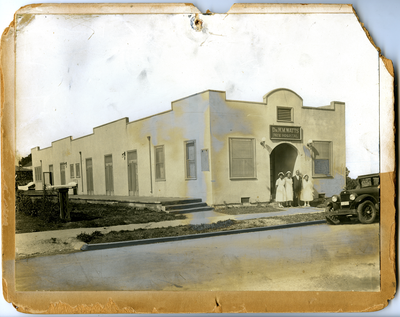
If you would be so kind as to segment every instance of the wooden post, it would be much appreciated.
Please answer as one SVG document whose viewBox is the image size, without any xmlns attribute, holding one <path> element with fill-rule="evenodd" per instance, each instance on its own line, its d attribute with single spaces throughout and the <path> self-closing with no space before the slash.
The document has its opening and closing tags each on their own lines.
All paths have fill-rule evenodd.
<svg viewBox="0 0 400 317">
<path fill-rule="evenodd" d="M 69 204 L 68 193 L 69 189 L 67 188 L 60 188 L 58 189 L 59 193 L 60 213 L 60 218 L 64 220 L 70 220 L 70 214 L 68 206 Z"/>
</svg>

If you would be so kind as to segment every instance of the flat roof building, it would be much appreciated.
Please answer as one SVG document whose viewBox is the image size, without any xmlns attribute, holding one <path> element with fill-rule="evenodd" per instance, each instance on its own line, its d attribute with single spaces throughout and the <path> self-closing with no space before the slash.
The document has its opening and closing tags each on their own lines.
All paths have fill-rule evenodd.
<svg viewBox="0 0 400 317">
<path fill-rule="evenodd" d="M 69 137 L 53 142 L 50 147 L 42 149 L 36 147 L 31 150 L 35 184 L 37 189 L 42 188 L 44 182 L 60 185 L 75 181 L 78 185 L 78 195 L 100 195 L 174 197 L 186 197 L 201 198 L 210 205 L 268 202 L 274 199 L 276 181 L 279 172 L 296 171 L 309 175 L 313 180 L 315 198 L 318 193 L 325 193 L 328 197 L 340 191 L 345 185 L 346 174 L 345 137 L 345 106 L 343 102 L 331 102 L 329 106 L 315 107 L 304 106 L 302 98 L 291 90 L 280 88 L 265 94 L 263 102 L 251 102 L 227 100 L 225 92 L 209 90 L 173 102 L 170 111 L 132 122 L 125 118 L 94 128 L 92 134 L 75 139 Z M 43 172 L 51 172 L 51 179 L 44 180 Z"/>
</svg>

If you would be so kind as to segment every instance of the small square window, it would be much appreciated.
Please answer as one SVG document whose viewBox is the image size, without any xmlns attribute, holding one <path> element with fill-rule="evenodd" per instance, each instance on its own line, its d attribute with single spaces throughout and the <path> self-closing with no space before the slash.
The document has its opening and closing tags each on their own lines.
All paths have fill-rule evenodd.
<svg viewBox="0 0 400 317">
<path fill-rule="evenodd" d="M 293 122 L 293 108 L 287 107 L 277 107 L 277 121 L 286 122 Z"/>
<path fill-rule="evenodd" d="M 241 203 L 244 204 L 250 204 L 250 197 L 241 197 Z"/>
</svg>

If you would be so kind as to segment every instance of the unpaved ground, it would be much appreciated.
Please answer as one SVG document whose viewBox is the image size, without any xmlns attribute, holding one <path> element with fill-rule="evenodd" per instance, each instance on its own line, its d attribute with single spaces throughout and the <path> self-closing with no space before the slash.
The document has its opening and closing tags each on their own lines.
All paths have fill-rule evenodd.
<svg viewBox="0 0 400 317">
<path fill-rule="evenodd" d="M 116 227 L 110 227 L 106 228 L 91 228 L 67 230 L 50 231 L 27 234 L 20 234 L 16 235 L 16 259 L 30 258 L 30 257 L 79 252 L 81 248 L 85 243 L 76 238 L 77 235 L 82 232 L 90 233 L 94 231 L 99 231 L 103 233 L 107 233 L 113 230 L 116 230 Z M 278 219 L 271 219 L 266 218 L 262 219 L 254 219 L 241 221 L 234 225 L 234 229 L 239 229 L 255 227 L 280 225 L 286 223 L 285 221 Z M 174 225 L 174 221 L 169 221 L 160 223 L 146 224 L 141 225 L 142 228 L 154 228 Z M 128 226 L 117 226 L 118 230 L 129 230 Z"/>
<path fill-rule="evenodd" d="M 187 219 L 139 224 L 134 224 L 119 226 L 96 228 L 81 228 L 65 230 L 48 231 L 33 233 L 16 234 L 16 259 L 18 260 L 31 257 L 79 252 L 81 248 L 85 243 L 77 239 L 76 236 L 83 232 L 90 234 L 95 231 L 99 231 L 106 234 L 112 231 L 143 229 L 153 229 L 174 226 L 178 226 L 185 225 L 190 223 L 190 216 Z M 278 216 L 262 218 L 243 220 L 239 221 L 228 229 L 233 230 L 256 227 L 273 226 L 291 223 L 314 220 L 313 218 L 318 217 L 318 212 L 313 211 L 312 213 L 284 216 Z"/>
<path fill-rule="evenodd" d="M 160 244 L 141 245 L 62 255 L 48 256 L 16 261 L 15 268 L 16 290 L 21 291 L 165 291 L 305 291 L 345 291 L 379 292 L 380 287 L 379 244 L 379 223 L 369 224 L 353 224 L 331 226 L 324 224 L 220 236 L 201 239 L 168 242 Z"/>
</svg>

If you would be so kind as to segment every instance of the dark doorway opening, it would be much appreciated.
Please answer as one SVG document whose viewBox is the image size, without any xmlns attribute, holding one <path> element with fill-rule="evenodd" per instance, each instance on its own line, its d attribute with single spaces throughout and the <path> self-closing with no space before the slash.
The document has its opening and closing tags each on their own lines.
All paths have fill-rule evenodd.
<svg viewBox="0 0 400 317">
<path fill-rule="evenodd" d="M 294 167 L 298 153 L 296 148 L 292 145 L 287 143 L 283 143 L 274 148 L 270 155 L 270 183 L 271 193 L 272 199 L 275 199 L 275 184 L 278 177 L 278 173 L 282 171 L 285 175 L 288 170 L 293 174 Z"/>
</svg>

